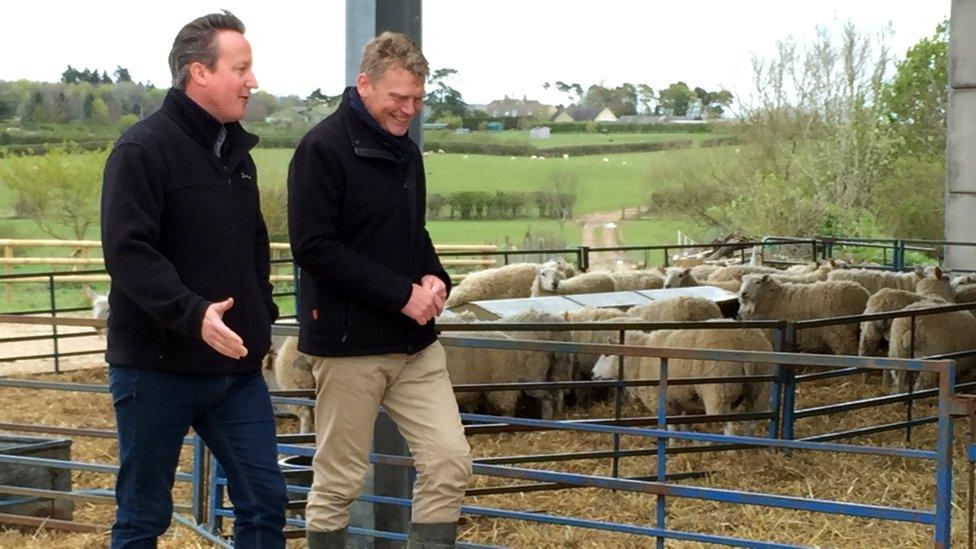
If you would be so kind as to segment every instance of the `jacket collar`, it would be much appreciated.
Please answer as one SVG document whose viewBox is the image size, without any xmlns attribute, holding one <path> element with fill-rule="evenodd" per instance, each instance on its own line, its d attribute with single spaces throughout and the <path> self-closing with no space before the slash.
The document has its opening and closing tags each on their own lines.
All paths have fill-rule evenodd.
<svg viewBox="0 0 976 549">
<path fill-rule="evenodd" d="M 377 158 L 398 162 L 405 160 L 414 146 L 411 139 L 408 135 L 397 137 L 382 129 L 372 116 L 368 112 L 362 102 L 355 87 L 347 87 L 343 94 L 343 98 L 338 111 L 344 115 L 346 120 L 346 125 L 355 154 L 362 157 Z"/>
<path fill-rule="evenodd" d="M 198 104 L 186 95 L 182 90 L 171 88 L 164 99 L 161 111 L 174 122 L 197 143 L 208 151 L 212 151 L 219 131 L 222 125 L 227 131 L 227 137 L 224 144 L 222 156 L 226 162 L 226 166 L 232 168 L 260 141 L 256 135 L 247 132 L 239 122 L 222 124 Z"/>
</svg>

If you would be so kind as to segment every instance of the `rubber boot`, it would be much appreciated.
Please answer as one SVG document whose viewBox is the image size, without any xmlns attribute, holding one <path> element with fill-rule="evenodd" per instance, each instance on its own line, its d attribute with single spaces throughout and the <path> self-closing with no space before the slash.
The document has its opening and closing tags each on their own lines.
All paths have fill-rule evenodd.
<svg viewBox="0 0 976 549">
<path fill-rule="evenodd" d="M 345 527 L 338 530 L 327 532 L 321 532 L 308 530 L 306 533 L 307 545 L 308 549 L 345 549 L 347 537 L 347 528 Z"/>
<path fill-rule="evenodd" d="M 457 522 L 449 523 L 431 523 L 427 524 L 419 523 L 411 523 L 407 541 L 406 549 L 443 549 L 454 548 L 457 534 Z"/>
</svg>

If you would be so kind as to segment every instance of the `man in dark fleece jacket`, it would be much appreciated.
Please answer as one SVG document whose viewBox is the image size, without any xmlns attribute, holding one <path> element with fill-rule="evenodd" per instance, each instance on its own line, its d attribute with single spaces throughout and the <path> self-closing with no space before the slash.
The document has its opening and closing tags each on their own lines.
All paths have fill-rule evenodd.
<svg viewBox="0 0 976 549">
<path fill-rule="evenodd" d="M 257 86 L 242 22 L 228 12 L 204 16 L 187 24 L 178 34 L 169 57 L 174 82 L 160 110 L 133 126 L 118 141 L 105 166 L 101 218 L 105 263 L 112 280 L 107 354 L 110 384 L 118 431 L 120 466 L 116 487 L 117 511 L 112 531 L 112 547 L 155 547 L 156 540 L 169 526 L 173 509 L 171 491 L 184 437 L 192 425 L 225 470 L 235 515 L 234 538 L 239 547 L 283 548 L 284 507 L 287 502 L 284 480 L 276 464 L 275 422 L 267 389 L 259 370 L 270 343 L 270 325 L 277 316 L 269 282 L 269 249 L 267 232 L 259 206 L 255 166 L 248 152 L 258 140 L 239 125 L 251 90 Z"/>
<path fill-rule="evenodd" d="M 315 422 L 317 447 L 313 462 L 314 479 L 306 505 L 308 546 L 312 549 L 344 547 L 349 518 L 348 507 L 361 491 L 378 407 L 382 405 L 408 442 L 417 472 L 407 548 L 453 547 L 462 498 L 471 473 L 471 458 L 446 366 L 444 349 L 437 340 L 432 318 L 441 312 L 450 284 L 425 227 L 425 178 L 421 153 L 407 134 L 410 123 L 420 109 L 429 65 L 417 45 L 402 34 L 385 32 L 366 45 L 356 86 L 347 88 L 338 111 L 312 129 L 299 143 L 290 167 L 288 186 L 289 231 L 293 256 L 301 268 L 299 310 L 299 350 L 310 356 L 316 384 Z"/>
</svg>

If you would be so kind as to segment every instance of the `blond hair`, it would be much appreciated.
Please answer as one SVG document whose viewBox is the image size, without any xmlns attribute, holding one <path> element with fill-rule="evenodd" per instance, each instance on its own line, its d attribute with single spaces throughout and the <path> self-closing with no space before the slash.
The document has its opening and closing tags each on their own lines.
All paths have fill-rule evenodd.
<svg viewBox="0 0 976 549">
<path fill-rule="evenodd" d="M 365 74 L 371 81 L 377 80 L 390 68 L 394 66 L 399 67 L 411 73 L 425 82 L 429 72 L 428 63 L 416 42 L 401 33 L 386 31 L 369 41 L 365 46 L 360 67 L 360 72 Z"/>
</svg>

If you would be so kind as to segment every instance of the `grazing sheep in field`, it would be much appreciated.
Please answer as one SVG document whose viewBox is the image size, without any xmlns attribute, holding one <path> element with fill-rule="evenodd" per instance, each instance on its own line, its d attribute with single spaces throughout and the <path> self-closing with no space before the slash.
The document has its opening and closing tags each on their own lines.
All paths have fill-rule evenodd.
<svg viewBox="0 0 976 549">
<path fill-rule="evenodd" d="M 312 363 L 310 358 L 298 350 L 298 338 L 293 336 L 285 339 L 280 349 L 274 353 L 269 353 L 269 357 L 273 357 L 273 368 L 274 379 L 278 386 L 283 390 L 315 389 L 315 380 L 312 373 Z M 285 409 L 289 410 L 299 418 L 299 433 L 313 432 L 314 419 L 312 410 L 309 406 L 285 405 Z"/>
<path fill-rule="evenodd" d="M 627 315 L 640 318 L 648 322 L 666 322 L 699 321 L 722 318 L 721 310 L 715 302 L 704 298 L 689 296 L 679 296 L 671 298 L 658 300 L 632 307 L 627 311 Z"/>
<path fill-rule="evenodd" d="M 913 272 L 905 273 L 891 273 L 877 270 L 861 269 L 842 269 L 833 271 L 827 277 L 827 281 L 846 281 L 858 283 L 868 290 L 871 295 L 885 287 L 910 291 L 914 291 L 918 281 L 925 276 L 923 269 L 917 269 Z"/>
<path fill-rule="evenodd" d="M 910 317 L 895 318 L 891 324 L 889 358 L 921 358 L 976 349 L 976 317 L 969 311 L 955 311 L 944 313 L 918 316 L 915 321 L 914 356 L 912 352 L 912 322 Z M 923 372 L 918 375 L 914 385 L 916 390 L 933 387 L 938 379 L 935 373 Z M 901 310 L 916 310 L 947 305 L 942 301 L 921 301 L 907 306 Z M 957 376 L 961 377 L 963 373 L 972 368 L 975 360 L 972 356 L 957 359 Z M 905 387 L 903 371 L 892 370 L 891 373 L 896 391 L 903 391 Z"/>
<path fill-rule="evenodd" d="M 747 275 L 743 280 L 739 298 L 740 303 L 739 314 L 743 320 L 806 320 L 862 314 L 870 294 L 863 287 L 856 283 L 844 281 L 828 281 L 809 284 L 785 284 L 778 282 L 768 275 Z M 846 324 L 819 328 L 798 330 L 797 345 L 799 351 L 813 353 L 824 352 L 841 355 L 855 355 L 858 349 L 858 324 Z"/>
<path fill-rule="evenodd" d="M 537 275 L 531 285 L 531 297 L 543 296 L 611 292 L 615 291 L 614 279 L 607 272 L 587 272 L 568 278 L 555 268 L 545 267 L 539 270 Z"/>
<path fill-rule="evenodd" d="M 645 290 L 656 289 L 662 289 L 664 282 L 663 272 L 657 270 L 623 271 L 610 273 L 611 278 L 613 279 L 615 291 Z"/>
<path fill-rule="evenodd" d="M 770 382 L 752 383 L 732 382 L 723 384 L 672 385 L 667 388 L 666 405 L 668 414 L 730 414 L 738 407 L 750 413 L 767 410 L 770 391 Z M 626 344 L 646 347 L 771 351 L 771 344 L 758 329 L 693 329 L 689 330 L 659 330 L 649 334 L 639 333 L 628 334 Z M 747 362 L 719 362 L 706 360 L 670 359 L 668 379 L 699 378 L 770 374 L 773 369 L 771 365 Z M 660 379 L 660 359 L 648 357 L 624 357 L 624 379 Z M 630 390 L 651 413 L 656 413 L 658 406 L 658 388 L 653 386 L 629 388 Z M 617 357 L 606 355 L 600 358 L 594 370 L 594 377 L 600 379 L 617 379 Z M 730 422 L 725 425 L 725 435 L 735 434 L 735 425 Z"/>
<path fill-rule="evenodd" d="M 528 263 L 520 263 L 474 272 L 469 275 L 453 288 L 445 304 L 448 308 L 474 301 L 500 299 L 525 298 L 530 297 L 532 286 L 540 269 L 545 268 L 552 268 L 568 277 L 576 274 L 575 268 L 564 261 L 553 261 L 542 264 Z"/>
</svg>

